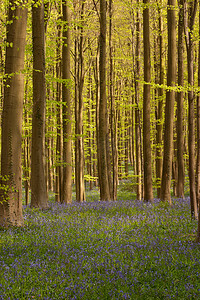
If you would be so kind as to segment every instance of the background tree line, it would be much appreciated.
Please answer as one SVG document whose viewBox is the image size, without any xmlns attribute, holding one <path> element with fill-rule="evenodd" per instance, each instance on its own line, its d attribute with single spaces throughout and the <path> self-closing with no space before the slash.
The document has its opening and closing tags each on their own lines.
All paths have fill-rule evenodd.
<svg viewBox="0 0 200 300">
<path fill-rule="evenodd" d="M 152 201 L 154 196 L 171 203 L 171 193 L 177 197 L 184 197 L 185 189 L 185 175 L 189 180 L 192 217 L 197 218 L 200 193 L 199 131 L 200 123 L 199 105 L 200 61 L 198 0 L 163 0 L 151 1 L 147 0 L 109 1 L 102 0 L 38 1 L 12 1 L 8 3 L 2 1 L 0 54 L 1 64 L 1 105 L 2 109 L 1 152 L 1 189 L 0 224 L 23 225 L 22 206 L 22 179 L 25 190 L 26 204 L 29 204 L 29 188 L 31 192 L 30 206 L 44 209 L 48 207 L 48 191 L 55 191 L 55 201 L 69 204 L 72 200 L 72 185 L 75 184 L 77 201 L 85 201 L 85 182 L 91 190 L 94 186 L 100 186 L 100 200 L 117 200 L 117 187 L 120 179 L 131 179 L 138 200 Z"/>
</svg>

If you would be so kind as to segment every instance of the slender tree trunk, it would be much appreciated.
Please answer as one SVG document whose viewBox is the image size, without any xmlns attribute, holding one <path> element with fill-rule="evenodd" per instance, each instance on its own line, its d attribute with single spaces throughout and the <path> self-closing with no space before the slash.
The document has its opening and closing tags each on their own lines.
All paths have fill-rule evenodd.
<svg viewBox="0 0 200 300">
<path fill-rule="evenodd" d="M 28 100 L 27 91 L 29 82 L 28 77 L 25 84 L 25 101 L 24 99 L 25 104 L 24 117 L 24 121 L 26 125 L 26 127 L 24 131 L 25 138 L 24 139 L 24 179 L 25 197 L 25 204 L 28 205 L 29 203 L 29 197 L 30 179 L 29 181 L 30 175 L 30 169 L 29 171 L 30 165 L 30 143 L 29 128 L 28 111 L 26 107 L 27 104 L 28 106 Z"/>
<path fill-rule="evenodd" d="M 118 172 L 118 157 L 117 153 L 116 128 L 116 111 L 115 106 L 114 89 L 113 68 L 113 55 L 112 34 L 112 25 L 113 5 L 113 0 L 109 0 L 109 43 L 110 73 L 110 86 L 109 84 L 110 92 L 111 113 L 111 135 L 112 155 L 112 171 L 113 175 L 112 186 L 112 197 L 115 202 L 117 199 L 117 192 Z"/>
<path fill-rule="evenodd" d="M 63 39 L 64 43 L 62 49 L 62 77 L 63 81 L 62 90 L 63 112 L 63 164 L 64 162 L 63 169 L 63 181 L 61 203 L 72 203 L 72 162 L 71 139 L 71 115 L 70 86 L 70 49 L 71 45 L 70 28 L 70 12 L 68 4 L 66 0 L 62 3 L 63 15 L 63 22 L 64 20 L 63 29 Z"/>
<path fill-rule="evenodd" d="M 185 35 L 187 54 L 188 83 L 189 87 L 188 94 L 188 139 L 189 161 L 189 174 L 190 192 L 191 214 L 192 218 L 197 219 L 198 215 L 197 209 L 197 205 L 195 179 L 195 165 L 196 167 L 195 160 L 195 124 L 194 101 L 194 94 L 193 90 L 194 82 L 194 70 L 193 47 L 193 38 L 192 36 L 195 18 L 197 6 L 197 0 L 193 2 L 188 2 L 188 17 L 187 14 L 187 5 L 186 0 L 184 0 L 184 21 Z"/>
<path fill-rule="evenodd" d="M 166 95 L 165 118 L 164 144 L 163 168 L 162 173 L 161 189 L 161 193 L 160 197 L 162 201 L 168 201 L 171 205 L 171 194 L 170 190 L 171 186 L 172 166 L 173 146 L 173 130 L 174 112 L 175 92 L 173 89 L 167 91 Z M 167 86 L 171 87 L 175 87 L 176 77 L 176 17 L 175 8 L 176 0 L 168 0 L 168 9 L 167 13 L 168 27 L 168 65 L 167 82 Z"/>
<path fill-rule="evenodd" d="M 0 72 L 1 76 L 0 83 L 0 108 L 2 112 L 3 101 L 4 93 L 3 79 L 4 69 L 4 63 L 3 48 L 3 39 L 1 39 L 0 43 L 2 46 L 1 45 L 0 48 Z"/>
<path fill-rule="evenodd" d="M 180 198 L 184 198 L 184 156 L 183 158 L 184 152 L 184 145 L 183 124 L 183 100 L 184 102 L 183 95 L 184 97 L 183 92 L 180 91 L 177 95 L 177 156 L 178 170 L 177 191 L 177 197 Z M 183 43 L 184 23 L 183 4 L 183 0 L 179 0 L 179 7 L 180 5 L 179 12 L 178 34 L 178 86 L 183 86 L 184 82 L 183 58 Z"/>
<path fill-rule="evenodd" d="M 197 180 L 196 178 L 197 183 L 196 190 L 197 199 L 197 203 L 200 210 L 200 93 L 198 93 L 197 98 L 197 161 L 196 174 Z M 200 87 L 200 42 L 199 40 L 198 58 L 198 87 Z M 200 23 L 200 8 L 199 10 L 199 25 Z M 200 24 L 199 26 L 199 37 L 200 35 Z M 199 223 L 200 221 L 200 217 L 199 218 Z M 200 232 L 199 230 L 199 234 L 200 236 Z M 199 214 L 200 215 L 200 211 Z M 198 225 L 200 226 L 200 224 Z M 200 229 L 200 227 L 198 228 Z"/>
<path fill-rule="evenodd" d="M 76 115 L 76 156 L 77 154 L 76 163 L 76 201 L 81 202 L 85 201 L 85 197 L 84 174 L 84 153 L 83 130 L 83 96 L 84 76 L 83 53 L 83 44 L 84 40 L 83 33 L 83 26 L 84 12 L 85 2 L 81 0 L 81 12 L 80 10 L 81 25 L 79 28 L 80 35 L 79 40 L 78 47 L 78 51 L 77 78 L 77 92 Z"/>
<path fill-rule="evenodd" d="M 144 81 L 145 81 L 144 85 L 143 100 L 143 140 L 144 162 L 144 201 L 152 201 L 153 199 L 152 174 L 151 147 L 151 130 L 150 115 L 151 107 L 150 102 L 151 98 L 150 87 L 151 74 L 150 51 L 150 38 L 149 15 L 149 0 L 143 0 L 145 7 L 143 13 L 143 32 L 144 54 Z"/>
<path fill-rule="evenodd" d="M 140 72 L 140 36 L 141 28 L 139 11 L 139 7 L 137 5 L 136 20 L 136 37 L 135 58 L 135 108 L 135 139 L 136 159 L 136 166 L 137 186 L 137 200 L 141 200 L 142 198 L 142 172 L 141 153 L 141 145 L 142 147 L 141 138 L 141 125 L 139 103 L 139 93 L 140 88 L 139 84 Z M 137 4 L 139 5 L 139 0 L 137 0 Z M 133 36 L 133 31 L 132 34 Z"/>
<path fill-rule="evenodd" d="M 196 240 L 199 244 L 200 240 L 200 92 L 197 97 L 197 167 L 196 171 L 197 179 L 197 193 L 198 211 L 198 220 L 197 235 Z M 198 63 L 198 85 L 200 88 L 200 42 L 199 40 L 199 44 Z M 200 9 L 199 11 L 199 25 L 200 23 Z M 200 25 L 199 27 L 199 37 L 200 35 Z"/>
<path fill-rule="evenodd" d="M 25 2 L 17 5 L 11 0 L 9 3 L 7 24 L 6 33 L 7 31 L 6 42 L 7 42 L 5 64 L 5 79 L 2 120 L 1 145 L 1 158 L 0 203 L 0 226 L 23 226 L 22 203 L 22 171 L 21 166 L 22 162 L 21 157 L 22 121 L 24 93 L 24 80 L 23 75 L 26 34 L 27 10 Z"/>
<path fill-rule="evenodd" d="M 44 6 L 43 2 L 38 5 L 38 2 L 34 2 L 32 8 L 32 28 L 33 50 L 33 106 L 32 129 L 32 140 L 31 163 L 31 207 L 37 207 L 45 210 L 48 206 L 48 198 L 46 182 L 45 165 L 45 120 L 46 98 L 45 75 L 45 47 L 44 24 Z"/>
<path fill-rule="evenodd" d="M 88 87 L 87 90 L 88 90 L 87 95 L 88 100 L 87 117 L 88 118 L 87 121 L 88 128 L 87 135 L 88 139 L 87 144 L 88 151 L 87 152 L 87 169 L 89 176 L 89 187 L 91 191 L 93 186 L 92 173 L 92 129 L 92 117 L 91 113 L 92 109 L 92 83 L 91 70 L 90 68 L 89 73 Z"/>
<path fill-rule="evenodd" d="M 100 76 L 100 88 L 99 111 L 99 145 L 100 169 L 100 199 L 103 201 L 107 201 L 111 200 L 109 188 L 109 181 L 107 169 L 107 150 L 106 146 L 107 124 L 107 108 L 106 85 L 106 0 L 100 0 L 100 38 L 99 36 L 100 48 L 99 70 Z"/>
<path fill-rule="evenodd" d="M 196 240 L 199 244 L 200 240 L 200 92 L 197 97 L 197 167 L 196 171 L 197 177 L 197 192 L 198 210 L 198 220 L 197 235 Z M 199 44 L 198 63 L 198 85 L 200 88 L 200 42 L 199 40 Z M 199 25 L 200 23 L 200 9 L 199 11 Z M 199 37 L 200 35 L 200 25 L 199 27 Z"/>
<path fill-rule="evenodd" d="M 61 166 L 62 160 L 62 148 L 63 150 L 62 143 L 62 125 L 61 127 L 62 121 L 62 115 L 61 94 L 61 88 L 62 90 L 61 84 L 58 80 L 56 84 L 56 96 L 57 108 L 56 106 L 57 114 L 57 123 L 56 150 L 56 172 L 55 193 L 55 201 L 57 202 L 61 202 L 61 196 L 63 188 L 62 189 L 63 179 L 62 172 L 63 170 Z M 57 79 L 61 78 L 61 26 L 58 22 L 57 31 L 58 29 L 58 34 L 56 48 L 56 75 Z"/>
<path fill-rule="evenodd" d="M 128 159 L 129 153 L 128 149 L 129 150 L 128 146 L 129 140 L 130 136 L 129 138 L 128 123 L 129 115 L 127 109 L 125 109 L 125 118 L 124 122 L 125 128 L 124 146 L 125 154 L 124 158 L 125 172 L 125 177 L 127 180 L 128 176 L 128 163 L 129 157 Z M 126 99 L 126 104 L 128 107 L 128 99 Z"/>
<path fill-rule="evenodd" d="M 160 87 L 158 90 L 158 98 L 156 128 L 156 178 L 158 186 L 157 189 L 157 197 L 160 198 L 160 189 L 162 173 L 162 162 L 163 164 L 162 157 L 162 145 L 163 135 L 162 137 L 163 127 L 162 122 L 163 116 L 162 118 L 163 112 L 163 88 Z M 159 84 L 162 85 L 164 84 L 164 68 L 163 47 L 163 27 L 162 16 L 160 7 L 158 8 L 159 18 Z M 162 5 L 162 0 L 160 0 L 160 5 Z"/>
<path fill-rule="evenodd" d="M 99 187 L 100 189 L 101 177 L 100 166 L 100 162 L 99 139 L 99 97 L 100 92 L 99 89 L 99 57 L 98 48 L 96 58 L 96 65 L 94 69 L 94 74 L 96 86 L 95 90 L 96 98 L 96 134 L 97 152 L 97 161 L 98 177 L 98 181 Z"/>
</svg>

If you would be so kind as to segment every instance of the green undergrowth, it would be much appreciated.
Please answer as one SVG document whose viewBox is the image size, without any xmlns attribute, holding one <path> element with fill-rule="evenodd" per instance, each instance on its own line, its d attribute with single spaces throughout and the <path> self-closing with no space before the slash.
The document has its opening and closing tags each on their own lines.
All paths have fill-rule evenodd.
<svg viewBox="0 0 200 300">
<path fill-rule="evenodd" d="M 108 203 L 96 201 L 97 190 L 90 195 L 96 199 L 83 204 L 62 205 L 50 203 L 50 208 L 43 212 L 36 209 L 24 208 L 25 227 L 21 228 L 11 228 L 0 231 L 0 263 L 1 267 L 0 286 L 0 300 L 47 299 L 74 299 L 87 300 L 128 299 L 200 299 L 200 293 L 200 245 L 194 242 L 196 233 L 197 221 L 191 221 L 190 215 L 189 200 L 175 199 L 171 207 L 156 200 L 151 204 L 146 204 L 133 200 L 126 200 Z"/>
</svg>

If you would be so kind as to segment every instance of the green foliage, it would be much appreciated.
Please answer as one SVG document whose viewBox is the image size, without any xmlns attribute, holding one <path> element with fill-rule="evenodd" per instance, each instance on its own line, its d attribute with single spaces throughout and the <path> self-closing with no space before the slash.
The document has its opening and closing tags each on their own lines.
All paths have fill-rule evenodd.
<svg viewBox="0 0 200 300">
<path fill-rule="evenodd" d="M 1 204 L 7 202 L 9 200 L 9 196 L 11 196 L 8 194 L 15 192 L 15 188 L 12 186 L 11 185 L 11 180 L 12 176 L 7 175 L 3 176 L 0 175 L 0 202 Z"/>
</svg>

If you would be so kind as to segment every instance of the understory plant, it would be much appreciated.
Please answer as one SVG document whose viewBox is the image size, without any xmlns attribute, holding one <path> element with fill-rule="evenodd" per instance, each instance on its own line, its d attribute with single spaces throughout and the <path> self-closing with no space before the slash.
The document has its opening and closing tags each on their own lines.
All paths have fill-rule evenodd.
<svg viewBox="0 0 200 300">
<path fill-rule="evenodd" d="M 71 205 L 51 204 L 49 210 L 43 211 L 24 207 L 25 226 L 21 228 L 11 228 L 0 231 L 0 263 L 1 267 L 0 284 L 0 300 L 47 299 L 98 299 L 102 300 L 111 299 L 198 299 L 200 295 L 200 273 L 199 269 L 200 261 L 200 245 L 194 242 L 196 233 L 197 222 L 191 219 L 190 215 L 189 200 L 174 199 L 171 207 L 156 200 L 151 204 L 129 200 L 113 202 L 87 202 L 82 204 L 73 202 Z"/>
</svg>

